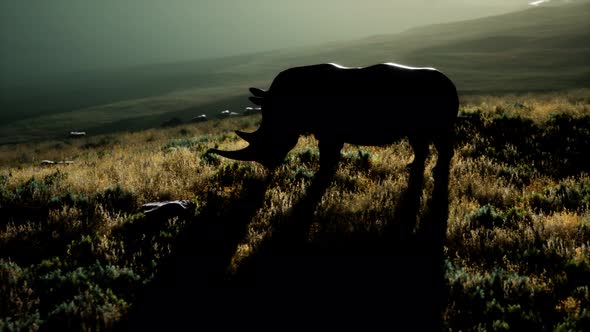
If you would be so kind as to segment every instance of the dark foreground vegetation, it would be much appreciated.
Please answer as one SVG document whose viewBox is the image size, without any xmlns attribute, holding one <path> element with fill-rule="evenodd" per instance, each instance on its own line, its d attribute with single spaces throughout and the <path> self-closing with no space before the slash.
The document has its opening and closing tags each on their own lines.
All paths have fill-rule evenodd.
<svg viewBox="0 0 590 332">
<path fill-rule="evenodd" d="M 493 97 L 475 96 L 462 99 L 462 112 L 470 116 L 457 126 L 458 140 L 450 171 L 448 192 L 435 192 L 432 173 L 436 152 L 429 158 L 423 178 L 412 176 L 407 167 L 413 157 L 407 141 L 381 148 L 346 146 L 336 176 L 328 184 L 312 177 L 319 167 L 316 140 L 304 136 L 272 178 L 255 163 L 235 162 L 203 154 L 209 148 L 237 149 L 243 144 L 231 130 L 255 130 L 258 115 L 133 133 L 35 144 L 0 147 L 0 330 L 159 330 L 246 327 L 272 329 L 335 327 L 387 328 L 395 330 L 422 330 L 477 331 L 590 331 L 590 213 L 590 101 L 588 89 L 566 93 Z M 143 214 L 142 203 L 178 199 L 192 200 L 194 209 Z M 70 165 L 40 166 L 43 159 L 76 161 Z"/>
</svg>

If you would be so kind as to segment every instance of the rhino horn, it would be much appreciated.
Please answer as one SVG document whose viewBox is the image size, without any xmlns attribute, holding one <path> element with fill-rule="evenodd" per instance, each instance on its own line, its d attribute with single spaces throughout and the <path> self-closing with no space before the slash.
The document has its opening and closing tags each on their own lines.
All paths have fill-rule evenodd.
<svg viewBox="0 0 590 332">
<path fill-rule="evenodd" d="M 213 153 L 219 155 L 223 157 L 235 160 L 248 161 L 257 161 L 257 156 L 258 154 L 256 149 L 251 145 L 239 150 L 231 151 L 227 151 L 215 149 L 209 149 L 206 154 Z"/>
<path fill-rule="evenodd" d="M 248 142 L 251 143 L 256 140 L 257 140 L 258 136 L 259 136 L 257 131 L 250 133 L 245 132 L 237 130 L 235 132 L 239 137 Z"/>
<path fill-rule="evenodd" d="M 249 100 L 256 105 L 261 106 L 263 106 L 265 98 L 261 97 L 258 97 L 252 96 L 248 98 L 250 99 Z"/>
<path fill-rule="evenodd" d="M 257 97 L 262 97 L 262 98 L 267 96 L 268 95 L 268 91 L 253 87 L 249 88 L 249 90 L 252 94 L 253 95 Z"/>
</svg>

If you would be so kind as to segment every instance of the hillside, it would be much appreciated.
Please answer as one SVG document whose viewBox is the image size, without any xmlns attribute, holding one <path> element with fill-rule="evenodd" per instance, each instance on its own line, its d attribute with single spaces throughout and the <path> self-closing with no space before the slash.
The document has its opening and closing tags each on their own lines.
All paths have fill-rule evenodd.
<svg viewBox="0 0 590 332">
<path fill-rule="evenodd" d="M 202 113 L 213 115 L 224 109 L 240 111 L 248 104 L 245 95 L 249 86 L 267 87 L 272 79 L 279 71 L 292 66 L 326 62 L 334 62 L 349 66 L 363 66 L 380 62 L 396 62 L 414 66 L 432 66 L 444 71 L 454 80 L 462 94 L 480 92 L 492 93 L 560 90 L 571 88 L 587 87 L 590 83 L 590 47 L 587 42 L 590 38 L 590 3 L 549 7 L 536 7 L 518 12 L 475 20 L 429 26 L 410 30 L 400 34 L 376 36 L 355 41 L 337 42 L 307 47 L 201 61 L 144 66 L 109 72 L 82 73 L 44 82 L 34 86 L 5 88 L 2 92 L 2 113 L 0 117 L 0 144 L 58 137 L 70 130 L 84 130 L 94 133 L 153 127 L 172 117 L 187 119 Z"/>
<path fill-rule="evenodd" d="M 137 330 L 250 329 L 276 331 L 320 326 L 330 330 L 359 325 L 359 330 L 476 331 L 587 331 L 590 321 L 590 165 L 586 155 L 590 148 L 590 90 L 504 96 L 464 96 L 461 107 L 472 118 L 457 125 L 455 155 L 451 163 L 448 190 L 436 191 L 438 176 L 432 171 L 438 156 L 433 148 L 421 180 L 416 180 L 407 166 L 415 158 L 407 140 L 384 147 L 345 146 L 333 182 L 315 181 L 320 161 L 316 139 L 304 136 L 272 176 L 256 162 L 238 162 L 205 154 L 212 146 L 231 151 L 245 145 L 232 130 L 252 131 L 259 125 L 259 115 L 128 133 L 0 147 L 0 331 L 52 330 L 121 331 Z M 143 203 L 184 199 L 187 210 L 174 206 L 149 213 Z M 40 165 L 43 159 L 75 161 L 67 165 Z"/>
</svg>

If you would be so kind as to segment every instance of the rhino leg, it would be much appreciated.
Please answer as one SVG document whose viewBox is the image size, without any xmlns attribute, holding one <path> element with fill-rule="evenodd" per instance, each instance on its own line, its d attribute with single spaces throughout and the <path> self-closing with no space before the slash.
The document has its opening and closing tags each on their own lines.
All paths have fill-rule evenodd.
<svg viewBox="0 0 590 332">
<path fill-rule="evenodd" d="M 433 173 L 439 173 L 442 175 L 446 174 L 448 178 L 449 169 L 451 165 L 451 158 L 452 160 L 455 153 L 454 146 L 453 133 L 451 130 L 448 134 L 438 138 L 434 141 L 434 145 L 438 154 L 438 158 L 436 162 L 436 166 Z"/>
<path fill-rule="evenodd" d="M 319 172 L 323 175 L 332 176 L 335 174 L 340 157 L 341 157 L 340 152 L 343 147 L 344 143 L 335 141 L 325 140 L 319 139 L 320 163 L 320 168 Z"/>
<path fill-rule="evenodd" d="M 425 162 L 427 158 L 429 151 L 429 142 L 423 139 L 418 139 L 410 138 L 409 141 L 412 148 L 414 152 L 414 160 L 409 166 L 411 174 L 411 177 L 418 177 L 423 176 L 425 166 Z"/>
<path fill-rule="evenodd" d="M 433 171 L 433 173 L 435 180 L 435 190 L 437 186 L 441 190 L 448 190 L 448 181 L 450 169 L 450 163 L 452 158 L 454 154 L 454 147 L 452 133 L 436 140 L 434 143 L 438 153 L 437 163 Z"/>
<path fill-rule="evenodd" d="M 440 137 L 433 142 L 438 152 L 437 162 L 433 171 L 434 181 L 434 186 L 432 196 L 429 205 L 429 221 L 424 223 L 422 233 L 427 243 L 433 244 L 433 248 L 443 248 L 444 242 L 446 238 L 446 232 L 448 220 L 449 208 L 449 191 L 448 189 L 449 183 L 450 163 L 454 153 L 454 147 L 452 135 L 447 135 Z M 443 250 L 439 250 L 435 253 L 439 258 L 442 262 L 443 256 Z"/>
</svg>

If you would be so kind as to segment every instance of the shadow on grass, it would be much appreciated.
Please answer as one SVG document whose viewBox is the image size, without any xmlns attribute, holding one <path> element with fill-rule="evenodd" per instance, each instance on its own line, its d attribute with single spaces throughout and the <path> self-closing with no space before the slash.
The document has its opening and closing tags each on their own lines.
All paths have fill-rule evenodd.
<svg viewBox="0 0 590 332">
<path fill-rule="evenodd" d="M 334 174 L 321 174 L 315 177 L 303 198 L 296 203 L 287 214 L 273 217 L 273 234 L 245 261 L 233 275 L 227 275 L 228 266 L 238 244 L 246 234 L 247 225 L 263 203 L 267 182 L 260 180 L 253 181 L 233 202 L 220 202 L 218 197 L 210 197 L 207 207 L 180 242 L 175 254 L 145 293 L 138 299 L 136 308 L 120 325 L 121 329 L 178 330 L 206 328 L 220 330 L 231 328 L 252 328 L 269 330 L 360 327 L 364 330 L 389 329 L 398 330 L 440 330 L 442 310 L 446 303 L 443 269 L 443 249 L 448 211 L 448 169 L 436 177 L 435 188 L 425 216 L 419 213 L 423 175 L 414 171 L 408 187 L 401 195 L 400 208 L 381 233 L 366 233 L 320 238 L 310 242 L 308 234 L 315 211 Z M 413 225 L 418 218 L 420 225 L 415 232 Z M 218 209 L 222 205 L 229 208 Z"/>
</svg>

